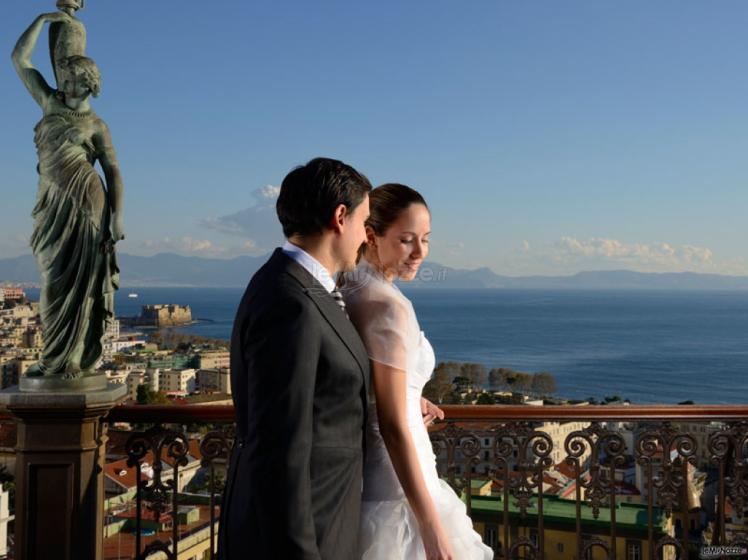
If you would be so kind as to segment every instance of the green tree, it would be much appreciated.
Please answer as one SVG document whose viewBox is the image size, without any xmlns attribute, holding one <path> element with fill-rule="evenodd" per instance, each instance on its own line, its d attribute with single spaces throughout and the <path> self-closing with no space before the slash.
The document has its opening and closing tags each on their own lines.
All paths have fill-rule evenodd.
<svg viewBox="0 0 748 560">
<path fill-rule="evenodd" d="M 523 372 L 516 372 L 515 390 L 519 392 L 524 394 L 528 394 L 532 391 L 532 387 L 533 375 L 529 373 Z"/>
<path fill-rule="evenodd" d="M 503 368 L 492 368 L 489 372 L 488 376 L 489 380 L 489 387 L 495 390 L 500 389 L 504 389 L 503 384 L 502 386 L 503 381 L 501 373 L 503 370 Z"/>
<path fill-rule="evenodd" d="M 141 384 L 137 388 L 136 398 L 136 402 L 141 405 L 149 404 L 151 390 L 149 386 Z"/>
<path fill-rule="evenodd" d="M 469 378 L 462 376 L 458 376 L 453 379 L 453 382 L 458 392 L 468 392 L 472 390 L 472 382 Z"/>
<path fill-rule="evenodd" d="M 494 396 L 491 393 L 483 392 L 479 394 L 477 399 L 476 404 L 481 405 L 491 405 L 495 404 L 496 400 Z"/>
<path fill-rule="evenodd" d="M 546 396 L 556 392 L 557 388 L 555 378 L 550 372 L 538 372 L 532 376 L 531 387 L 532 393 L 539 396 Z"/>
<path fill-rule="evenodd" d="M 137 387 L 136 402 L 141 405 L 156 404 L 169 404 L 170 402 L 165 393 L 161 391 L 154 391 L 149 385 L 142 384 Z"/>
<path fill-rule="evenodd" d="M 500 374 L 502 381 L 501 386 L 505 387 L 510 391 L 523 394 L 529 393 L 532 388 L 532 382 L 533 376 L 528 373 L 516 371 L 509 369 L 503 369 Z"/>
<path fill-rule="evenodd" d="M 454 389 L 451 378 L 445 368 L 439 368 L 437 367 L 431 379 L 425 384 L 423 391 L 423 396 L 433 402 L 437 402 L 442 404 L 446 396 L 450 394 Z"/>
<path fill-rule="evenodd" d="M 486 385 L 488 378 L 488 374 L 484 365 L 477 363 L 463 363 L 460 368 L 460 375 L 470 380 L 473 387 L 483 387 Z"/>
<path fill-rule="evenodd" d="M 442 371 L 446 372 L 450 380 L 461 375 L 461 364 L 457 362 L 451 361 L 441 362 L 436 366 L 436 371 Z"/>
<path fill-rule="evenodd" d="M 502 390 L 511 390 L 511 384 L 507 381 L 511 378 L 513 383 L 516 374 L 517 373 L 510 369 L 501 367 L 502 368 L 494 368 L 489 371 L 489 384 L 491 388 Z"/>
<path fill-rule="evenodd" d="M 440 404 L 461 404 L 461 399 L 460 394 L 453 390 L 446 395 L 445 396 Z"/>
</svg>

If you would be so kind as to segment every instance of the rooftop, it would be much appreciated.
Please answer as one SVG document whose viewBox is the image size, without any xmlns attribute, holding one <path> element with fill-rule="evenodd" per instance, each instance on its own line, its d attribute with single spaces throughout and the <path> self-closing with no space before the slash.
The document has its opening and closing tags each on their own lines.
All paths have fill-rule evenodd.
<svg viewBox="0 0 748 560">
<path fill-rule="evenodd" d="M 616 527 L 628 530 L 646 532 L 648 526 L 647 505 L 623 503 L 618 502 L 615 509 Z M 545 523 L 554 522 L 559 524 L 574 525 L 576 518 L 576 502 L 572 500 L 567 500 L 554 496 L 543 496 L 543 518 Z M 473 515 L 480 514 L 491 515 L 495 519 L 500 520 L 504 509 L 503 496 L 471 496 L 471 504 Z M 582 522 L 589 528 L 595 527 L 603 529 L 609 528 L 611 524 L 610 509 L 601 506 L 597 519 L 593 516 L 592 507 L 583 503 L 580 507 Z M 663 510 L 659 508 L 654 508 L 654 527 L 664 532 L 668 522 Z M 532 517 L 537 518 L 537 498 L 533 497 L 527 510 L 528 522 L 532 523 Z M 516 516 L 520 514 L 520 510 L 515 501 L 513 497 L 509 501 L 509 516 Z"/>
</svg>

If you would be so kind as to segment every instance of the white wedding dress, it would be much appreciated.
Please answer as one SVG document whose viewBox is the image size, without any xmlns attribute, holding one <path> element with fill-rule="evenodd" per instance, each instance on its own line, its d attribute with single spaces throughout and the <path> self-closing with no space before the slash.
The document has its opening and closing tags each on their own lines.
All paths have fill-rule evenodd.
<svg viewBox="0 0 748 560">
<path fill-rule="evenodd" d="M 435 362 L 433 349 L 421 330 L 411 303 L 396 286 L 390 283 L 363 258 L 356 269 L 348 274 L 342 290 L 348 313 L 362 338 L 371 359 L 406 372 L 407 391 L 406 396 L 408 422 L 425 482 L 450 540 L 456 560 L 491 560 L 494 555 L 473 529 L 471 519 L 467 516 L 465 506 L 448 484 L 439 478 L 436 468 L 436 460 L 422 416 L 420 402 L 422 389 L 433 373 Z M 369 400 L 360 533 L 361 560 L 425 560 L 425 553 L 417 522 L 404 494 L 379 431 L 375 401 L 372 393 Z"/>
</svg>

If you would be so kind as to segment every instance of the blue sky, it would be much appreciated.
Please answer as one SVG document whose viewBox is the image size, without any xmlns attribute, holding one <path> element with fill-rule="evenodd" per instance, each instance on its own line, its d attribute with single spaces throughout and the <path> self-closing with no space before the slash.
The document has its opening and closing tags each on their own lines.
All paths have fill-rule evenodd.
<svg viewBox="0 0 748 560">
<path fill-rule="evenodd" d="M 502 274 L 566 274 L 589 269 L 684 270 L 748 275 L 748 72 L 748 3 L 732 0 L 715 3 L 691 0 L 608 2 L 592 1 L 420 1 L 198 1 L 91 0 L 79 16 L 89 27 L 88 53 L 103 70 L 103 93 L 93 106 L 112 130 L 126 185 L 126 239 L 120 250 L 138 255 L 168 251 L 216 257 L 263 253 L 280 239 L 273 212 L 275 187 L 292 167 L 320 154 L 339 158 L 363 171 L 374 183 L 401 181 L 423 191 L 433 211 L 432 260 L 459 267 L 487 266 Z M 8 56 L 18 36 L 38 13 L 52 9 L 55 0 L 6 0 L 0 27 L 0 50 L 7 52 L 0 73 L 4 109 L 0 137 L 0 258 L 26 253 L 36 185 L 33 127 L 41 115 L 15 75 Z M 45 41 L 34 62 L 49 76 Z"/>
</svg>

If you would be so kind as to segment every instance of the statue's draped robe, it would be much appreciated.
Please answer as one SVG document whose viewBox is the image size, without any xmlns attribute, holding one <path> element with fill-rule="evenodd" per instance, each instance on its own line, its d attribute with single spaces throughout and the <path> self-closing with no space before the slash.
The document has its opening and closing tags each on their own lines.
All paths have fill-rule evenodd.
<svg viewBox="0 0 748 560">
<path fill-rule="evenodd" d="M 37 125 L 35 138 L 39 159 L 39 182 L 37 202 L 33 212 L 34 224 L 31 245 L 39 265 L 42 278 L 40 309 L 44 340 L 44 348 L 39 368 L 43 374 L 75 373 L 92 369 L 101 356 L 103 338 L 107 326 L 114 318 L 114 296 L 119 280 L 115 252 L 103 250 L 103 242 L 109 238 L 110 207 L 104 183 L 93 166 L 95 149 L 90 139 L 98 118 L 92 111 L 83 115 L 71 113 L 46 115 Z"/>
</svg>

